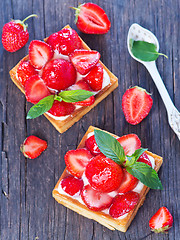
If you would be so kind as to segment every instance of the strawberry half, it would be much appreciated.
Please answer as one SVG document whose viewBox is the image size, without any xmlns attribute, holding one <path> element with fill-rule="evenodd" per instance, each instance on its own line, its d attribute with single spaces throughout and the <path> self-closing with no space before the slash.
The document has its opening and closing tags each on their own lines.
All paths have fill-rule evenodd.
<svg viewBox="0 0 180 240">
<path fill-rule="evenodd" d="M 141 146 L 141 141 L 136 134 L 127 134 L 129 135 L 125 135 L 117 139 L 119 143 L 120 143 L 123 148 L 125 152 L 125 155 L 129 155 L 129 156 L 133 154 L 135 151 L 136 150 L 140 148 Z"/>
<path fill-rule="evenodd" d="M 149 225 L 152 231 L 154 231 L 156 233 L 167 232 L 172 226 L 173 222 L 173 218 L 171 214 L 167 208 L 165 207 L 161 207 L 152 217 L 149 222 Z"/>
<path fill-rule="evenodd" d="M 122 167 L 110 159 L 101 154 L 95 157 L 88 163 L 86 167 L 85 174 L 87 178 L 90 185 L 96 190 L 102 192 L 110 192 L 115 190 L 119 187 L 122 182 L 123 176 L 123 172 Z"/>
<path fill-rule="evenodd" d="M 72 196 L 78 193 L 80 194 L 81 191 L 83 187 L 84 186 L 83 181 L 82 179 L 78 179 L 72 176 L 69 176 L 61 180 L 61 183 L 60 183 L 63 190 L 67 193 Z"/>
<path fill-rule="evenodd" d="M 50 95 L 52 95 L 51 94 L 43 80 L 39 75 L 34 75 L 31 77 L 29 77 L 25 83 L 25 94 L 27 101 L 28 101 L 35 104 L 39 102 L 42 99 Z"/>
<path fill-rule="evenodd" d="M 104 193 L 94 190 L 90 185 L 86 185 L 83 189 L 81 193 L 81 197 L 83 201 L 89 209 L 90 209 L 94 211 L 98 211 L 103 210 L 107 208 L 111 205 L 113 198 L 106 193 Z"/>
<path fill-rule="evenodd" d="M 152 166 L 152 164 L 147 154 L 144 152 L 139 158 L 137 161 L 138 162 L 142 162 L 150 166 L 151 168 Z"/>
<path fill-rule="evenodd" d="M 80 49 L 82 47 L 82 43 L 78 35 L 75 30 L 67 28 L 65 28 L 60 31 L 49 36 L 47 43 L 52 46 L 53 50 L 57 50 L 58 52 L 62 54 L 67 55 L 71 53 L 76 49 Z"/>
<path fill-rule="evenodd" d="M 75 20 L 77 28 L 81 31 L 85 33 L 92 34 L 103 34 L 108 32 L 111 26 L 111 24 L 105 12 L 102 8 L 97 5 L 93 3 L 84 3 L 86 4 L 79 5 L 78 8 L 74 8 L 76 11 L 76 20 Z"/>
<path fill-rule="evenodd" d="M 98 64 L 90 70 L 90 71 L 83 80 L 87 81 L 90 86 L 94 91 L 98 91 L 102 89 L 103 79 L 103 67 L 100 63 L 96 63 Z"/>
<path fill-rule="evenodd" d="M 118 190 L 118 193 L 124 193 L 128 192 L 132 190 L 136 187 L 138 183 L 138 179 L 136 178 L 132 175 L 125 170 L 127 169 L 123 169 L 124 175 L 122 182 Z"/>
<path fill-rule="evenodd" d="M 37 74 L 37 72 L 33 66 L 31 65 L 29 61 L 21 61 L 18 67 L 17 72 L 18 78 L 24 87 L 25 85 L 25 83 L 29 77 L 30 77 Z"/>
<path fill-rule="evenodd" d="M 86 148 L 91 152 L 91 154 L 96 156 L 97 155 L 101 153 L 95 140 L 95 138 L 93 134 L 92 136 L 87 139 L 86 138 L 85 144 Z"/>
<path fill-rule="evenodd" d="M 88 91 L 92 91 L 93 90 L 89 87 L 88 83 L 83 80 L 81 80 L 79 81 L 68 89 L 73 90 L 78 90 L 80 89 Z M 88 106 L 92 105 L 95 101 L 95 97 L 93 96 L 89 97 L 88 99 L 74 103 L 72 104 L 84 106 Z"/>
<path fill-rule="evenodd" d="M 75 50 L 74 52 L 69 55 L 71 61 L 74 66 L 79 73 L 83 75 L 87 74 L 98 62 L 100 58 L 100 53 L 96 51 L 90 50 Z"/>
<path fill-rule="evenodd" d="M 131 124 L 134 125 L 135 125 L 141 122 L 149 113 L 153 104 L 153 101 L 149 93 L 144 89 L 137 86 L 134 87 L 129 89 L 124 93 L 124 94 L 122 98 L 122 109 L 124 113 L 126 121 Z"/>
<path fill-rule="evenodd" d="M 32 66 L 36 68 L 36 69 L 40 69 L 44 67 L 47 62 L 52 58 L 54 53 L 51 46 L 48 44 L 44 42 L 37 40 L 32 40 L 29 46 L 29 60 Z"/>
<path fill-rule="evenodd" d="M 24 142 L 21 146 L 20 149 L 22 153 L 23 153 L 25 157 L 32 159 L 37 158 L 47 147 L 47 142 L 35 136 L 31 135 L 32 136 L 27 137 Z"/>
<path fill-rule="evenodd" d="M 93 156 L 91 154 L 88 150 L 84 149 L 77 149 L 75 150 L 71 150 L 66 153 L 64 158 L 65 160 L 66 165 L 69 172 L 74 176 L 80 178 L 82 177 L 83 173 L 84 172 L 87 165 Z"/>
<path fill-rule="evenodd" d="M 114 218 L 117 218 L 129 212 L 137 205 L 139 198 L 139 194 L 135 192 L 131 191 L 121 195 L 117 195 L 113 200 L 112 204 L 109 210 L 109 214 Z"/>
<path fill-rule="evenodd" d="M 72 103 L 62 102 L 64 101 L 58 102 L 60 101 L 55 100 L 52 107 L 48 112 L 49 113 L 53 115 L 54 116 L 59 117 L 68 115 L 72 113 L 73 111 L 74 113 L 75 107 Z"/>
</svg>

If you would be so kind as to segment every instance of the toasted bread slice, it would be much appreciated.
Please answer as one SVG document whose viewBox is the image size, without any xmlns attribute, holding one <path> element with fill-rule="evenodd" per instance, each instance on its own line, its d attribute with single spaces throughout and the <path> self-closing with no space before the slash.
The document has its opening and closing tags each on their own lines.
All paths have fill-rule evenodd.
<svg viewBox="0 0 180 240">
<path fill-rule="evenodd" d="M 104 88 L 96 95 L 95 96 L 95 103 L 90 106 L 84 106 L 76 110 L 64 120 L 56 120 L 45 113 L 46 118 L 50 121 L 57 130 L 61 133 L 65 132 L 68 129 L 75 123 L 77 122 L 87 113 L 93 108 L 100 102 L 109 95 L 112 91 L 118 87 L 118 79 L 104 64 L 100 61 L 99 61 L 102 65 L 104 69 L 108 74 L 110 78 L 110 84 L 108 85 Z M 12 69 L 9 71 L 12 80 L 21 91 L 25 94 L 24 88 L 19 80 L 18 81 L 17 74 L 17 70 L 19 65 L 22 60 L 27 62 L 28 58 L 28 54 Z M 90 49 L 82 39 L 80 38 L 82 42 L 82 45 L 84 49 L 90 50 Z M 70 28 L 69 24 L 63 28 Z M 47 38 L 43 40 L 46 42 Z"/>
<path fill-rule="evenodd" d="M 65 178 L 68 174 L 67 170 L 66 168 L 57 183 L 52 193 L 57 202 L 58 202 L 72 210 L 90 219 L 92 219 L 98 222 L 108 228 L 112 230 L 116 229 L 120 231 L 125 232 L 127 231 L 127 229 L 135 216 L 139 208 L 142 206 L 149 189 L 148 187 L 144 186 L 140 193 L 140 198 L 137 205 L 136 206 L 133 210 L 129 212 L 125 218 L 121 219 L 116 219 L 112 218 L 109 214 L 105 214 L 104 212 L 96 212 L 89 209 L 84 205 L 82 204 L 77 200 L 72 198 L 72 197 L 65 195 L 59 193 L 58 189 L 61 179 Z M 155 168 L 156 172 L 158 171 L 161 166 L 163 161 L 162 157 L 159 156 L 148 151 L 146 153 L 151 156 L 155 159 Z M 96 128 L 92 126 L 91 125 L 83 137 L 78 147 L 78 148 L 82 148 L 85 146 L 85 142 L 89 133 L 93 132 Z M 112 134 L 110 135 L 117 137 L 116 135 Z"/>
</svg>

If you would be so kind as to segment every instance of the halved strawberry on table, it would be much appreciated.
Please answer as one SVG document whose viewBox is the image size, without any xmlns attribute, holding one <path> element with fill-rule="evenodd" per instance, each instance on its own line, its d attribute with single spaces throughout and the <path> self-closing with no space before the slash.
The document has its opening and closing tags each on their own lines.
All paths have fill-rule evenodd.
<svg viewBox="0 0 180 240">
<path fill-rule="evenodd" d="M 35 104 L 39 102 L 42 99 L 50 95 L 52 95 L 51 94 L 45 83 L 42 78 L 38 75 L 33 75 L 26 80 L 25 85 L 25 94 L 27 101 L 28 101 Z"/>
<path fill-rule="evenodd" d="M 92 3 L 86 3 L 79 5 L 78 8 L 72 8 L 76 10 L 76 15 L 75 13 L 76 18 L 75 20 L 77 28 L 81 31 L 85 33 L 92 34 L 103 34 L 108 32 L 111 26 L 111 23 L 108 18 L 105 12 L 101 7 L 96 4 Z"/>
<path fill-rule="evenodd" d="M 125 152 L 125 155 L 129 155 L 129 156 L 133 154 L 135 151 L 136 150 L 140 148 L 141 146 L 141 141 L 136 134 L 127 134 L 129 135 L 125 135 L 119 138 L 117 138 L 118 142 L 120 143 L 123 148 Z"/>
<path fill-rule="evenodd" d="M 18 78 L 23 86 L 25 86 L 25 83 L 29 77 L 30 77 L 37 74 L 38 73 L 35 69 L 30 63 L 29 61 L 21 61 L 19 65 L 17 70 L 17 74 Z"/>
<path fill-rule="evenodd" d="M 53 34 L 48 37 L 47 43 L 52 46 L 52 47 L 54 51 L 57 50 L 57 52 L 63 54 L 63 55 L 67 55 L 71 53 L 76 49 L 78 49 L 82 48 L 82 43 L 78 35 L 75 30 L 69 28 L 65 28 L 60 31 Z"/>
<path fill-rule="evenodd" d="M 100 192 L 94 189 L 89 185 L 86 185 L 83 189 L 81 193 L 81 197 L 83 201 L 89 209 L 93 210 L 94 211 L 99 211 L 103 210 L 107 208 L 111 205 L 113 198 L 107 193 Z"/>
<path fill-rule="evenodd" d="M 100 58 L 100 53 L 96 51 L 90 50 L 75 50 L 74 52 L 69 55 L 71 61 L 74 66 L 79 73 L 83 75 L 87 74 L 98 62 Z"/>
<path fill-rule="evenodd" d="M 86 81 L 82 80 L 79 81 L 68 89 L 71 90 L 78 90 L 82 89 L 80 90 L 92 91 L 92 90 Z M 95 97 L 93 96 L 90 97 L 85 100 L 73 103 L 73 104 L 83 106 L 88 106 L 92 105 L 95 101 Z"/>
<path fill-rule="evenodd" d="M 43 68 L 48 61 L 53 57 L 54 53 L 52 47 L 48 44 L 42 41 L 38 40 L 32 40 L 29 46 L 29 60 L 32 66 L 37 69 L 39 70 Z"/>
<path fill-rule="evenodd" d="M 153 101 L 149 93 L 144 89 L 137 86 L 127 89 L 122 98 L 122 109 L 124 113 L 126 121 L 131 124 L 134 125 L 135 125 L 141 122 L 149 113 L 153 104 Z"/>
<path fill-rule="evenodd" d="M 91 154 L 87 149 L 82 148 L 82 149 L 71 150 L 66 153 L 64 158 L 65 160 L 66 165 L 68 170 L 72 175 L 76 177 L 81 178 L 84 172 L 87 165 L 93 156 Z"/>
</svg>

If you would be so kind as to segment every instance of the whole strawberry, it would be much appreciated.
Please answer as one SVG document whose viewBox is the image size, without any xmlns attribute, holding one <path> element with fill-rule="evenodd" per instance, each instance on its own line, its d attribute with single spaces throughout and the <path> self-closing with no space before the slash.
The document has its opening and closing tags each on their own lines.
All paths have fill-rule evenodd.
<svg viewBox="0 0 180 240">
<path fill-rule="evenodd" d="M 13 20 L 8 23 L 5 24 L 3 28 L 2 35 L 2 42 L 3 46 L 7 51 L 11 52 L 15 52 L 21 48 L 27 43 L 29 38 L 29 34 L 27 30 L 28 24 L 23 23 L 31 17 L 37 17 L 37 15 L 36 14 L 32 14 L 24 19 L 23 21 L 19 20 Z"/>
</svg>

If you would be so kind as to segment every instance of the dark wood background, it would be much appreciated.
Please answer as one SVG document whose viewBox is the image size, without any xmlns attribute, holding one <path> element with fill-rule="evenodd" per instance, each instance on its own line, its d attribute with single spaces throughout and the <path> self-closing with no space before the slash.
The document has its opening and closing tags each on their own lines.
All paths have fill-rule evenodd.
<svg viewBox="0 0 180 240">
<path fill-rule="evenodd" d="M 126 45 L 127 32 L 131 24 L 136 22 L 155 33 L 160 42 L 160 51 L 167 54 L 169 59 L 161 57 L 157 60 L 158 68 L 172 99 L 180 110 L 180 83 L 179 79 L 180 73 L 180 5 L 179 0 L 116 0 L 112 1 L 108 0 L 93 1 L 101 6 L 106 12 L 112 24 L 110 32 L 103 36 L 86 35 L 79 32 L 74 23 L 74 12 L 68 7 L 79 5 L 77 0 L 0 0 L 0 30 L 11 18 L 18 19 L 23 19 L 30 14 L 37 13 L 40 18 L 28 20 L 30 37 L 27 45 L 16 53 L 9 53 L 4 50 L 1 42 L 0 51 L 0 145 L 1 152 L 0 159 L 0 212 L 1 216 L 0 239 L 5 240 L 87 240 L 108 240 L 113 239 L 132 240 L 145 239 L 150 240 L 165 239 L 176 240 L 180 239 L 180 144 L 176 136 L 169 126 L 164 105 L 150 76 L 142 65 L 134 61 L 128 53 Z M 150 190 L 144 205 L 140 209 L 126 234 L 116 231 L 111 231 L 94 221 L 85 218 L 60 205 L 52 198 L 51 193 L 65 166 L 63 156 L 67 150 L 75 149 L 90 124 L 107 130 L 120 136 L 124 134 L 135 133 L 141 138 L 143 147 L 148 147 L 150 151 L 163 156 L 164 162 L 159 174 L 164 187 L 164 191 Z M 13 83 L 9 76 L 9 71 L 28 51 L 29 42 L 34 39 L 42 39 L 59 30 L 66 24 L 70 24 L 90 47 L 97 50 L 101 53 L 101 59 L 104 63 L 119 79 L 119 87 L 103 101 L 64 134 L 59 134 L 46 118 L 42 116 L 34 120 L 26 120 L 26 113 L 32 104 L 26 102 L 25 97 Z M 153 107 L 149 115 L 143 122 L 136 126 L 131 126 L 125 121 L 121 106 L 122 95 L 128 87 L 138 85 L 147 89 L 152 95 L 154 102 Z M 148 224 L 149 218 L 162 206 L 167 206 L 174 218 L 174 224 L 168 235 L 148 235 L 150 231 Z M 20 145 L 27 136 L 33 134 L 38 136 L 48 141 L 48 148 L 38 159 L 30 160 L 25 159 L 19 149 Z"/>
</svg>

